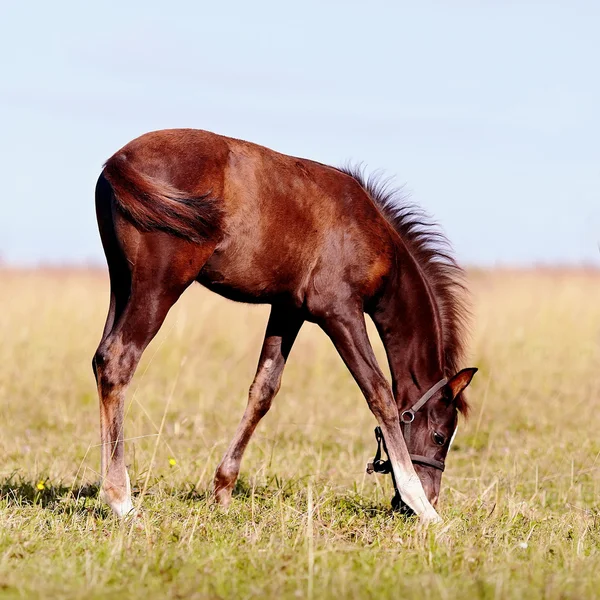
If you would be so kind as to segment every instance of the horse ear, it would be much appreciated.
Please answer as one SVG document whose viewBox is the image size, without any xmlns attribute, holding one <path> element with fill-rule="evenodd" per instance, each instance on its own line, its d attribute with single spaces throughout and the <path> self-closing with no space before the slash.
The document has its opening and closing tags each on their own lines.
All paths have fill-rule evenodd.
<svg viewBox="0 0 600 600">
<path fill-rule="evenodd" d="M 465 368 L 460 371 L 449 380 L 446 386 L 450 393 L 452 400 L 455 400 L 460 393 L 469 385 L 473 377 L 478 370 L 479 369 L 472 367 L 474 368 Z"/>
</svg>

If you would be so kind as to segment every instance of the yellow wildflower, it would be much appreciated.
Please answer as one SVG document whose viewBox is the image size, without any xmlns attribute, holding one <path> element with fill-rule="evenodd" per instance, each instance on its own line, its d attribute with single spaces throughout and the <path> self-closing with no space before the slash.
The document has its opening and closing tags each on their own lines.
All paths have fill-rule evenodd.
<svg viewBox="0 0 600 600">
<path fill-rule="evenodd" d="M 171 467 L 175 466 L 177 464 L 175 458 L 171 457 L 169 459 L 169 463 Z"/>
<path fill-rule="evenodd" d="M 43 490 L 45 489 L 45 485 L 44 481 L 39 481 L 36 486 L 38 490 L 42 491 Z"/>
</svg>

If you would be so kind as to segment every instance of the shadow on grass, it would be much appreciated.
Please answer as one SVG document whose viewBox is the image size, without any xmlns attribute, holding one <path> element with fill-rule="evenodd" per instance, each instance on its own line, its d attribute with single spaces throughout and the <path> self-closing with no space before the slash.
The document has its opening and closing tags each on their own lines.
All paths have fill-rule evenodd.
<svg viewBox="0 0 600 600">
<path fill-rule="evenodd" d="M 282 479 L 276 476 L 268 478 L 263 484 L 258 485 L 241 475 L 237 481 L 232 494 L 233 501 L 244 502 L 252 498 L 260 503 L 271 504 L 276 496 L 288 502 L 302 504 L 307 502 L 307 487 L 311 476 L 289 479 Z M 330 490 L 321 493 L 319 502 L 328 504 L 337 514 L 341 512 L 356 516 L 372 517 L 381 516 L 393 516 L 397 518 L 408 518 L 405 514 L 393 508 L 389 500 L 379 501 L 366 497 L 355 490 L 347 490 L 342 492 Z M 204 500 L 212 498 L 209 490 L 201 493 L 196 492 L 185 499 L 193 500 Z M 314 485 L 317 488 L 322 487 L 318 484 Z"/>
<path fill-rule="evenodd" d="M 102 502 L 98 502 L 99 484 L 87 484 L 79 486 L 67 485 L 45 481 L 30 481 L 14 473 L 0 482 L 0 501 L 11 507 L 34 506 L 67 515 L 91 515 L 103 519 L 107 518 L 113 513 Z M 275 498 L 301 505 L 306 501 L 307 477 L 295 479 L 283 480 L 275 476 L 259 486 L 242 475 L 236 483 L 233 493 L 234 502 L 244 503 L 252 498 L 254 502 L 272 504 Z M 392 511 L 389 503 L 374 501 L 350 490 L 341 494 L 330 490 L 322 495 L 321 502 L 325 502 L 336 512 L 367 517 L 390 516 L 392 513 L 399 518 L 404 518 L 397 512 Z M 190 483 L 182 486 L 169 488 L 167 496 L 188 503 L 213 503 L 212 489 L 198 489 Z M 134 485 L 133 490 L 134 497 L 140 493 L 139 487 Z M 153 495 L 152 486 L 145 492 L 149 496 Z"/>
<path fill-rule="evenodd" d="M 254 497 L 255 500 L 267 500 L 276 495 L 281 495 L 285 498 L 295 496 L 300 488 L 300 484 L 302 480 L 290 480 L 284 485 L 280 479 L 275 476 L 268 479 L 266 483 L 258 485 L 247 479 L 244 475 L 240 475 L 234 487 L 232 494 L 234 499 L 245 500 Z M 183 501 L 193 501 L 200 502 L 214 500 L 212 489 L 208 489 L 198 490 L 194 485 L 190 483 L 188 488 L 184 489 L 174 487 L 170 489 L 171 495 Z"/>
<path fill-rule="evenodd" d="M 106 518 L 110 513 L 107 509 L 98 505 L 95 501 L 98 496 L 99 488 L 98 484 L 87 484 L 79 486 L 68 486 L 61 483 L 56 484 L 45 481 L 30 481 L 13 474 L 0 481 L 0 501 L 5 502 L 10 507 L 36 506 L 42 508 L 65 514 L 87 514 L 92 513 L 98 517 Z M 87 502 L 91 499 L 95 502 Z"/>
<path fill-rule="evenodd" d="M 302 506 L 307 503 L 307 492 L 310 476 L 288 479 L 282 479 L 276 476 L 268 478 L 264 484 L 257 485 L 242 475 L 237 481 L 232 495 L 234 501 L 245 502 L 252 498 L 258 503 L 272 504 L 275 498 L 282 498 L 284 502 L 292 503 Z M 347 490 L 341 493 L 330 489 L 319 493 L 319 502 L 321 506 L 328 505 L 335 514 L 345 513 L 351 516 L 371 517 L 393 515 L 399 518 L 406 517 L 393 509 L 388 501 L 380 502 L 364 496 L 357 491 Z M 315 483 L 315 488 L 321 488 L 321 484 Z M 208 494 L 204 493 L 201 497 L 206 498 Z"/>
</svg>

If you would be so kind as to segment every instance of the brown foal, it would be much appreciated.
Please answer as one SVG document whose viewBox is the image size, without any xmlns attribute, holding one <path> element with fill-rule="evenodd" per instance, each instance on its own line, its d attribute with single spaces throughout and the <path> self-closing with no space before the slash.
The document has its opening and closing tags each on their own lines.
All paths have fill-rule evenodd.
<svg viewBox="0 0 600 600">
<path fill-rule="evenodd" d="M 382 431 L 395 483 L 403 501 L 425 522 L 440 521 L 436 509 L 442 470 L 411 460 L 411 454 L 443 462 L 460 412 L 468 410 L 462 393 L 477 369 L 457 370 L 462 350 L 463 316 L 461 270 L 445 251 L 445 239 L 422 220 L 422 214 L 373 180 L 365 180 L 360 172 L 336 169 L 313 161 L 283 155 L 258 145 L 204 131 L 187 129 L 152 132 L 133 140 L 108 160 L 95 188 L 97 217 L 110 275 L 110 305 L 102 338 L 93 361 L 100 399 L 102 455 L 102 497 L 120 517 L 132 511 L 130 483 L 125 464 L 123 430 L 124 394 L 143 352 L 182 293 L 194 280 L 231 300 L 272 305 L 257 371 L 243 418 L 215 474 L 214 485 L 218 503 L 229 505 L 245 448 L 280 387 L 282 373 L 292 345 L 304 321 L 316 322 L 329 336 L 360 387 Z M 368 338 L 363 313 L 371 315 L 385 346 L 392 376 L 392 388 L 379 368 Z M 398 415 L 445 377 L 446 381 L 414 416 L 408 448 Z"/>
</svg>

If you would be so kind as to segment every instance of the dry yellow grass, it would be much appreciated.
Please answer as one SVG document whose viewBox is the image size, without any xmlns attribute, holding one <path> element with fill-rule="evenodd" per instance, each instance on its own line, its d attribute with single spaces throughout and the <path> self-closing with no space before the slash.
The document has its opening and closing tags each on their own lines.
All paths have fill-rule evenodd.
<svg viewBox="0 0 600 600">
<path fill-rule="evenodd" d="M 578 598 L 600 596 L 600 409 L 600 274 L 593 272 L 471 272 L 474 324 L 469 362 L 480 367 L 470 394 L 472 419 L 461 427 L 444 478 L 440 510 L 446 525 L 424 533 L 389 511 L 390 481 L 363 473 L 366 460 L 372 457 L 374 420 L 356 386 L 326 337 L 314 326 L 305 326 L 291 355 L 280 394 L 249 447 L 232 509 L 224 514 L 206 499 L 213 472 L 240 418 L 257 359 L 269 309 L 232 304 L 197 287 L 187 291 L 144 356 L 130 390 L 126 432 L 131 479 L 139 488 L 150 471 L 141 530 L 119 524 L 95 497 L 99 465 L 97 400 L 90 362 L 101 332 L 108 299 L 107 281 L 102 273 L 71 271 L 0 271 L 0 597 L 124 597 L 231 597 Z M 382 365 L 385 358 L 378 340 L 372 335 Z M 165 427 L 159 439 L 156 430 L 165 414 Z"/>
</svg>

